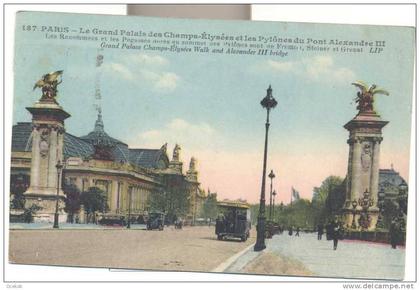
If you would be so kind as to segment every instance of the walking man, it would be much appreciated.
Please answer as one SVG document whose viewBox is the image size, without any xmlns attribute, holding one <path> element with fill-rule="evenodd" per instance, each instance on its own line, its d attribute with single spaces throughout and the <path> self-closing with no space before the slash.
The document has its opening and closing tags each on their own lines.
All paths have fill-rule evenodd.
<svg viewBox="0 0 420 290">
<path fill-rule="evenodd" d="M 296 232 L 295 236 L 299 236 L 300 229 L 298 226 L 296 229 Z"/>
<path fill-rule="evenodd" d="M 394 218 L 391 223 L 390 230 L 389 229 L 390 237 L 390 241 L 392 248 L 392 249 L 396 249 L 399 241 L 400 235 L 400 225 L 398 221 L 398 218 Z"/>
<path fill-rule="evenodd" d="M 318 224 L 317 228 L 318 236 L 318 240 L 322 240 L 322 236 L 324 232 L 324 228 L 322 224 Z"/>
<path fill-rule="evenodd" d="M 332 229 L 333 247 L 334 251 L 335 250 L 337 249 L 338 241 L 340 233 L 340 224 L 338 220 L 338 219 L 337 215 L 331 225 Z"/>
</svg>

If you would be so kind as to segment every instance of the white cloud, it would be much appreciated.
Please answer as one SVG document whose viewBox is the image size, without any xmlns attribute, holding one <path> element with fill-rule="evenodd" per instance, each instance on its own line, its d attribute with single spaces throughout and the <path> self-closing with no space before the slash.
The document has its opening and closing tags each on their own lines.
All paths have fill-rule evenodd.
<svg viewBox="0 0 420 290">
<path fill-rule="evenodd" d="M 295 63 L 293 62 L 282 62 L 278 61 L 268 60 L 267 62 L 268 66 L 274 70 L 281 72 L 287 72 L 291 71 L 294 67 Z"/>
<path fill-rule="evenodd" d="M 104 72 L 112 75 L 112 77 L 119 77 L 127 81 L 129 81 L 142 86 L 149 86 L 156 91 L 173 91 L 178 85 L 181 78 L 176 73 L 164 70 L 162 67 L 168 65 L 169 61 L 165 57 L 142 54 L 132 54 L 121 59 L 121 62 L 105 62 L 102 66 Z"/>
<path fill-rule="evenodd" d="M 280 61 L 270 60 L 266 61 L 263 67 L 268 67 L 271 71 L 279 73 L 291 73 L 311 81 L 322 82 L 328 82 L 332 81 L 345 84 L 349 83 L 355 80 L 355 74 L 351 69 L 344 67 L 339 67 L 334 63 L 334 59 L 330 56 L 316 56 L 314 57 L 306 58 L 296 61 Z"/>
<path fill-rule="evenodd" d="M 170 72 L 155 72 L 148 70 L 139 70 L 138 72 L 142 77 L 143 79 L 148 81 L 152 83 L 155 90 L 159 90 L 161 89 L 170 91 L 174 90 L 177 86 L 180 79 L 180 77 L 174 73 Z"/>
<path fill-rule="evenodd" d="M 111 71 L 122 78 L 128 80 L 134 80 L 134 76 L 132 73 L 126 66 L 119 63 L 109 63 L 104 65 L 105 70 L 109 70 Z"/>
<path fill-rule="evenodd" d="M 150 55 L 142 53 L 137 53 L 139 54 L 133 54 L 127 55 L 126 60 L 126 62 L 131 63 L 133 62 L 139 65 L 146 65 L 161 66 L 168 65 L 169 61 L 165 58 L 161 56 L 157 55 Z"/>
<path fill-rule="evenodd" d="M 136 138 L 129 143 L 131 147 L 158 148 L 164 143 L 168 143 L 173 145 L 177 143 L 183 148 L 187 148 L 189 152 L 199 150 L 211 148 L 215 148 L 218 139 L 218 135 L 215 129 L 210 125 L 204 122 L 198 123 L 192 123 L 180 118 L 175 118 L 160 129 L 152 129 L 138 134 Z"/>
</svg>

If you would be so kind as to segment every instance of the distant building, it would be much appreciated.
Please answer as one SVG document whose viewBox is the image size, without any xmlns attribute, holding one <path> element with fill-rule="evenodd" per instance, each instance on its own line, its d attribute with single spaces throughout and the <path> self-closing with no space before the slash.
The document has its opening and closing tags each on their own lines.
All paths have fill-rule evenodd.
<svg viewBox="0 0 420 290">
<path fill-rule="evenodd" d="M 400 173 L 395 171 L 392 165 L 391 164 L 391 169 L 380 169 L 379 172 L 379 187 L 378 185 L 379 192 L 383 191 L 385 194 L 384 198 L 386 199 L 384 200 L 390 200 L 394 201 L 397 199 L 399 192 L 399 186 L 402 184 L 406 184 L 406 181 L 398 174 Z"/>
<path fill-rule="evenodd" d="M 49 113 L 52 109 L 66 114 L 58 104 L 49 104 L 41 101 L 36 103 L 34 107 L 28 109 L 34 116 L 34 120 L 30 122 L 20 122 L 13 126 L 12 135 L 11 184 L 11 195 L 14 189 L 25 191 L 26 207 L 36 204 L 42 207 L 36 217 L 36 221 L 52 221 L 55 210 L 56 186 L 57 182 L 48 180 L 57 176 L 56 164 L 57 160 L 64 163 L 62 174 L 63 179 L 66 183 L 76 185 L 80 191 L 84 191 L 93 186 L 101 188 L 106 194 L 109 209 L 108 213 L 126 215 L 128 211 L 129 200 L 131 196 L 131 214 L 139 216 L 146 214 L 149 210 L 149 198 L 154 194 L 174 190 L 186 190 L 190 197 L 190 209 L 188 215 L 193 220 L 199 212 L 206 195 L 200 186 L 195 158 L 191 159 L 189 170 L 184 175 L 182 161 L 180 161 L 180 146 L 176 144 L 171 161 L 168 156 L 166 144 L 157 149 L 131 148 L 125 143 L 110 136 L 105 132 L 101 113 L 99 112 L 93 131 L 82 137 L 78 137 L 66 132 L 64 128 L 64 120 L 50 120 Z M 64 195 L 60 187 L 59 195 L 60 199 L 60 222 L 66 221 L 66 215 L 62 209 L 63 205 Z M 34 108 L 38 108 L 39 112 L 34 113 Z M 59 131 L 55 127 L 60 127 Z"/>
</svg>

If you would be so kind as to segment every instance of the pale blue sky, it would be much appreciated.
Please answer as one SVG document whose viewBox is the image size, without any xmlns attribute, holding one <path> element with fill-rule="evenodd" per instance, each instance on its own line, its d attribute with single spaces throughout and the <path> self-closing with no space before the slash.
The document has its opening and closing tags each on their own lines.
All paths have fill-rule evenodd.
<svg viewBox="0 0 420 290">
<path fill-rule="evenodd" d="M 40 90 L 32 91 L 33 84 L 46 72 L 64 69 L 63 82 L 59 87 L 59 104 L 73 116 L 66 121 L 66 131 L 78 136 L 92 131 L 96 114 L 94 107 L 97 43 L 76 41 L 58 41 L 41 39 L 42 33 L 23 33 L 19 29 L 22 23 L 42 25 L 58 25 L 74 27 L 100 27 L 104 29 L 122 29 L 189 32 L 215 32 L 236 35 L 272 35 L 307 38 L 357 40 L 386 40 L 386 50 L 380 54 L 290 52 L 286 57 L 158 53 L 130 50 L 104 49 L 104 63 L 101 70 L 102 109 L 106 131 L 112 136 L 128 143 L 134 147 L 160 147 L 163 142 L 180 143 L 185 149 L 185 164 L 191 155 L 219 154 L 225 156 L 240 154 L 260 154 L 262 159 L 265 114 L 259 103 L 270 83 L 279 105 L 272 111 L 270 133 L 270 156 L 280 164 L 269 164 L 280 171 L 284 190 L 292 185 L 299 189 L 299 180 L 294 176 L 288 177 L 289 168 L 282 167 L 282 156 L 317 156 L 317 164 L 295 164 L 291 171 L 298 171 L 301 165 L 304 176 L 310 174 L 307 167 L 311 165 L 314 171 L 333 155 L 347 162 L 348 146 L 346 142 L 349 133 L 342 126 L 356 115 L 354 100 L 357 90 L 350 83 L 357 80 L 373 83 L 390 91 L 390 96 L 377 95 L 376 109 L 384 119 L 391 122 L 384 128 L 384 141 L 381 148 L 384 161 L 392 160 L 407 179 L 410 129 L 414 41 L 414 29 L 391 27 L 295 24 L 290 23 L 226 21 L 201 21 L 177 20 L 115 16 L 107 18 L 89 15 L 21 13 L 17 19 L 15 70 L 15 101 L 13 111 L 13 121 L 30 121 L 30 115 L 25 109 L 40 98 Z M 213 164 L 201 164 L 203 184 L 214 188 L 228 196 L 244 195 L 253 199 L 247 187 L 230 190 L 229 185 L 219 186 L 214 178 L 206 177 L 206 168 L 212 168 L 208 175 L 214 177 L 214 171 L 226 171 L 225 175 L 240 174 L 232 171 L 235 164 L 221 168 Z M 321 177 L 316 177 L 307 184 L 302 180 L 301 190 L 304 196 L 310 196 L 312 187 L 323 181 Z M 255 186 L 260 183 L 261 162 L 257 161 Z M 254 167 L 247 160 L 237 160 L 238 171 L 244 166 Z M 343 176 L 347 168 L 340 166 L 335 174 Z"/>
</svg>

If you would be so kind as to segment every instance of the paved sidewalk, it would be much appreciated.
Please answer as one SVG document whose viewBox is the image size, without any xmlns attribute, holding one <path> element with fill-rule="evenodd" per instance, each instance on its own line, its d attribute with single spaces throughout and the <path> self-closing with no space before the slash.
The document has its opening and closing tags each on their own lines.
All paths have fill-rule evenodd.
<svg viewBox="0 0 420 290">
<path fill-rule="evenodd" d="M 288 236 L 286 232 L 281 235 L 275 235 L 272 239 L 266 240 L 267 248 L 264 252 L 270 253 L 300 262 L 311 272 L 316 276 L 327 277 L 354 278 L 387 279 L 404 279 L 405 250 L 403 248 L 391 249 L 391 245 L 357 241 L 343 240 L 339 241 L 337 250 L 333 251 L 333 241 L 326 241 L 324 234 L 323 240 L 317 241 L 317 234 L 309 234 L 301 233 L 300 237 Z M 241 272 L 246 265 L 258 256 L 252 249 L 241 257 L 227 269 L 227 272 Z"/>
</svg>

